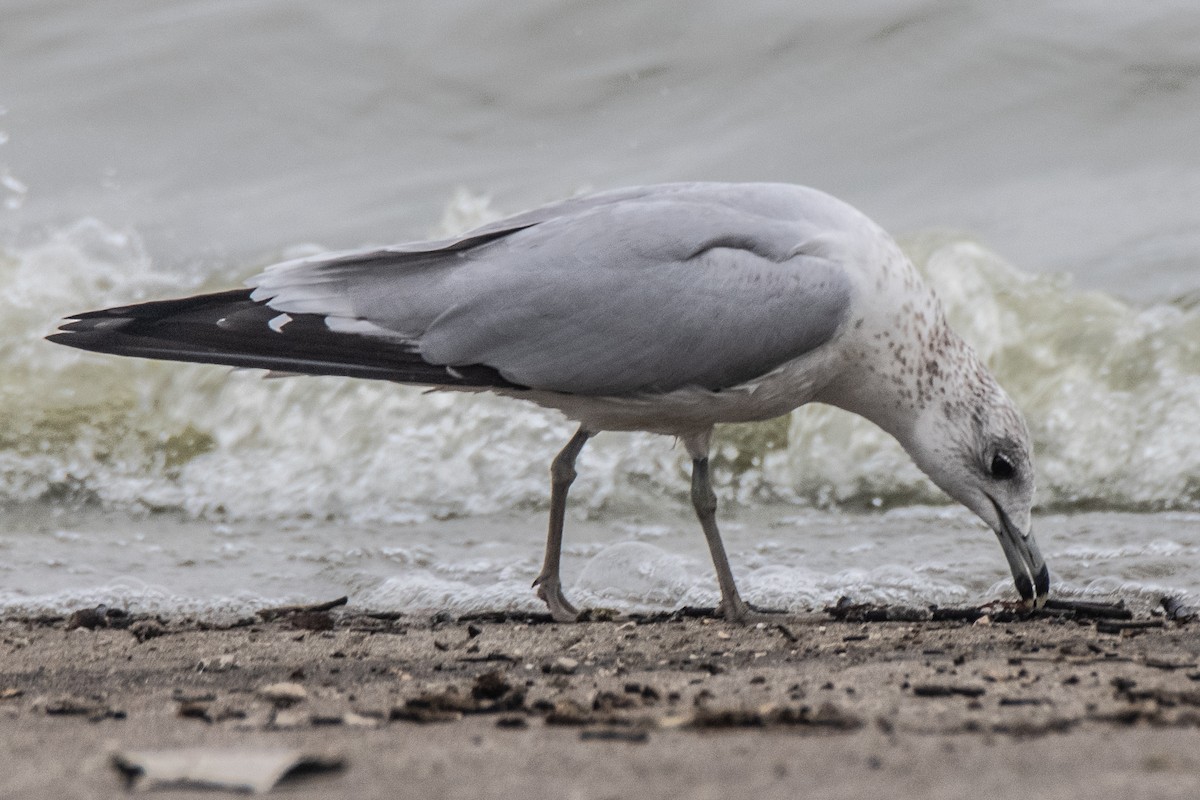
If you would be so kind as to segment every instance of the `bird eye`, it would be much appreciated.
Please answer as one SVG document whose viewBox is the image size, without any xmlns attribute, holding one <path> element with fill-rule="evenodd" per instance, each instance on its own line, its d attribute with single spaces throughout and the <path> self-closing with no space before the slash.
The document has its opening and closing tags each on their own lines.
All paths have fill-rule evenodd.
<svg viewBox="0 0 1200 800">
<path fill-rule="evenodd" d="M 997 453 L 993 458 L 990 469 L 991 475 L 995 480 L 1010 480 L 1015 476 L 1016 470 L 1014 465 L 1007 457 L 1002 454 Z"/>
</svg>

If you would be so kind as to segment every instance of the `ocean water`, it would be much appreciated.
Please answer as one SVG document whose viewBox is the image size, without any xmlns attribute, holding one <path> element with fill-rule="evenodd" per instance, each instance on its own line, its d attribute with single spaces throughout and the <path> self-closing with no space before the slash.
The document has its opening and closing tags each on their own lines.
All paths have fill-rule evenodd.
<svg viewBox="0 0 1200 800">
<path fill-rule="evenodd" d="M 1193 161 L 1200 124 L 1200 11 L 1185 2 L 1136 5 L 1113 2 L 1025 4 L 890 2 L 844 8 L 819 4 L 655 2 L 639 5 L 527 2 L 498 15 L 491 5 L 461 1 L 422 9 L 371 1 L 344 8 L 313 2 L 124 1 L 93 8 L 64 2 L 0 0 L 0 580 L 0 608 L 48 609 L 102 601 L 143 609 L 237 611 L 260 603 L 350 593 L 356 603 L 393 609 L 535 607 L 528 585 L 539 567 L 550 460 L 573 430 L 560 416 L 508 400 L 338 379 L 263 380 L 258 373 L 82 354 L 41 340 L 64 314 L 234 285 L 281 257 L 448 233 L 579 190 L 676 179 L 785 180 L 814 185 L 850 200 L 890 229 L 946 303 L 955 328 L 976 346 L 1027 414 L 1037 447 L 1039 539 L 1064 593 L 1200 596 L 1200 172 Z M 995 539 L 963 510 L 951 507 L 885 434 L 844 412 L 813 406 L 768 423 L 720 429 L 713 462 L 729 549 L 747 595 L 763 604 L 804 609 L 850 595 L 908 602 L 976 602 L 1012 593 Z M 716 601 L 715 581 L 689 504 L 687 455 L 666 437 L 607 433 L 588 443 L 572 493 L 565 568 L 568 591 L 588 604 L 655 608 Z"/>
</svg>

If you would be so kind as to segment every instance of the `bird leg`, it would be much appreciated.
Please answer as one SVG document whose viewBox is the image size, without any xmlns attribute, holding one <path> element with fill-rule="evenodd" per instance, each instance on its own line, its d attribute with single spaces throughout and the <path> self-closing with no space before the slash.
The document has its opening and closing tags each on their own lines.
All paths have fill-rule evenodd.
<svg viewBox="0 0 1200 800">
<path fill-rule="evenodd" d="M 703 454 L 699 458 L 693 449 L 693 467 L 691 489 L 692 500 L 706 539 L 717 575 L 722 597 L 718 612 L 731 622 L 746 622 L 750 617 L 750 609 L 739 595 L 716 523 L 717 498 L 711 486 L 707 453 L 707 441 L 704 441 Z"/>
<path fill-rule="evenodd" d="M 560 574 L 560 560 L 567 496 L 569 488 L 576 477 L 575 462 L 591 434 L 581 427 L 553 461 L 550 472 L 552 487 L 550 506 L 549 527 L 543 566 L 540 574 L 533 584 L 538 589 L 537 594 L 547 605 L 555 622 L 572 622 L 578 618 L 579 612 L 565 597 L 561 589 Z"/>
</svg>

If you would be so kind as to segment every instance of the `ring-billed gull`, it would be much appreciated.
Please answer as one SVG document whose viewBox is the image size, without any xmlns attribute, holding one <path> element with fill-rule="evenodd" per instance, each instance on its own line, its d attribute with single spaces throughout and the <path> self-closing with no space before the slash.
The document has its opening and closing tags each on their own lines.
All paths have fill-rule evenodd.
<svg viewBox="0 0 1200 800">
<path fill-rule="evenodd" d="M 372 378 L 468 391 L 488 390 L 563 411 L 580 428 L 552 462 L 549 530 L 543 567 L 534 585 L 557 621 L 579 616 L 562 591 L 559 566 L 566 501 L 577 458 L 590 436 L 605 430 L 640 430 L 677 436 L 693 460 L 691 496 L 714 563 L 725 618 L 744 621 L 751 611 L 738 594 L 717 526 L 707 453 L 714 424 L 771 419 L 809 402 L 827 403 L 861 415 L 891 434 L 934 482 L 996 531 L 1022 599 L 1040 604 L 1048 594 L 1049 574 L 1030 530 L 1034 477 L 1029 434 L 1021 414 L 969 346 L 949 328 L 942 307 L 889 235 L 851 206 L 814 189 L 782 184 L 679 183 L 604 192 L 544 206 L 451 238 L 298 259 L 273 266 L 248 282 L 252 288 L 83 313 L 70 318 L 50 340 L 77 348 L 124 355 L 270 369 L 283 372 Z"/>
</svg>

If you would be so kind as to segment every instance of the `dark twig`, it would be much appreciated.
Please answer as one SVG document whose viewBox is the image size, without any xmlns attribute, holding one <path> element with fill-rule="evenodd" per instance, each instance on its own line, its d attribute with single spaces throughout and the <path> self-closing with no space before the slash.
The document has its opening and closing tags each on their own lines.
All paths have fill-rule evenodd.
<svg viewBox="0 0 1200 800">
<path fill-rule="evenodd" d="M 265 621 L 270 621 L 282 617 L 305 613 L 325 612 L 348 603 L 348 596 L 343 596 L 334 600 L 308 605 L 288 605 L 262 609 L 257 612 L 258 616 Z"/>
</svg>

